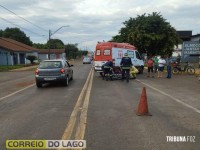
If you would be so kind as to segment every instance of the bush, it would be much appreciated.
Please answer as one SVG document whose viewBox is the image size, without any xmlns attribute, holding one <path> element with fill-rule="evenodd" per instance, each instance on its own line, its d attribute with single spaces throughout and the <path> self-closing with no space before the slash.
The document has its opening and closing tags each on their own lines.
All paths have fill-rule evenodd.
<svg viewBox="0 0 200 150">
<path fill-rule="evenodd" d="M 37 59 L 37 57 L 33 55 L 29 55 L 25 58 L 28 59 L 31 63 L 32 65 L 35 59 L 36 61 Z"/>
</svg>

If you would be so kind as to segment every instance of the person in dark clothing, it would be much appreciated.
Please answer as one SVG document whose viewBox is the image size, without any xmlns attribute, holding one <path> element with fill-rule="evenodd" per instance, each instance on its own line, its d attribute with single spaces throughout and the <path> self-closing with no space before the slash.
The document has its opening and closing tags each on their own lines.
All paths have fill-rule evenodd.
<svg viewBox="0 0 200 150">
<path fill-rule="evenodd" d="M 105 72 L 104 68 L 104 64 L 101 66 L 102 72 L 100 72 L 100 76 L 101 74 L 103 81 L 105 77 L 104 71 Z"/>
<path fill-rule="evenodd" d="M 181 58 L 180 53 L 177 57 L 176 61 L 179 65 L 180 64 Z"/>
<path fill-rule="evenodd" d="M 112 80 L 112 76 L 113 64 L 112 60 L 110 60 L 104 64 L 103 67 L 104 74 L 103 79 L 104 79 L 105 77 L 107 82 L 109 77 L 111 81 Z"/>
<path fill-rule="evenodd" d="M 166 58 L 167 72 L 167 77 L 165 78 L 171 79 L 172 75 L 172 68 L 171 63 L 172 63 L 169 56 Z"/>
<path fill-rule="evenodd" d="M 129 58 L 127 53 L 125 53 L 125 54 L 120 63 L 120 64 L 122 68 L 122 82 L 125 76 L 125 72 L 128 77 L 126 78 L 129 79 L 130 69 L 132 66 L 133 65 L 130 56 Z M 129 81 L 128 79 L 127 82 Z"/>
</svg>

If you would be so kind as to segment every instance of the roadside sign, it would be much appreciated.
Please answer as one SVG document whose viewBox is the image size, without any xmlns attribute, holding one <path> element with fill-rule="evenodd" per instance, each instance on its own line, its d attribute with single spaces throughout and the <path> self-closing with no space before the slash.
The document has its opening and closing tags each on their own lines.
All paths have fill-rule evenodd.
<svg viewBox="0 0 200 150">
<path fill-rule="evenodd" d="M 200 42 L 198 41 L 186 41 L 184 42 L 183 43 L 182 56 L 182 60 L 185 61 L 194 62 L 198 62 L 198 58 L 199 60 L 198 56 L 200 55 Z"/>
</svg>

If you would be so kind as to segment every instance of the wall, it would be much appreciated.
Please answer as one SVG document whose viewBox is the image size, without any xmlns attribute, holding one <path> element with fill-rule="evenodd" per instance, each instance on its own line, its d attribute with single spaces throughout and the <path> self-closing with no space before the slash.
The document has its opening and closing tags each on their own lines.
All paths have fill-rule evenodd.
<svg viewBox="0 0 200 150">
<path fill-rule="evenodd" d="M 50 54 L 50 59 L 56 59 L 65 58 L 65 53 L 61 53 L 63 54 Z M 48 58 L 48 54 L 38 54 L 38 58 L 41 60 L 47 60 Z"/>
<path fill-rule="evenodd" d="M 26 53 L 26 54 L 25 58 L 26 57 L 30 55 L 33 55 L 37 57 L 38 59 L 39 57 L 39 56 L 38 52 L 30 52 Z M 25 64 L 30 64 L 31 62 L 27 59 L 25 59 Z M 39 62 L 37 60 L 33 62 Z"/>
<path fill-rule="evenodd" d="M 48 58 L 48 54 L 38 54 L 38 59 L 41 60 L 47 60 Z"/>
<path fill-rule="evenodd" d="M 10 52 L 2 49 L 0 49 L 0 65 L 13 65 L 13 57 Z"/>
</svg>

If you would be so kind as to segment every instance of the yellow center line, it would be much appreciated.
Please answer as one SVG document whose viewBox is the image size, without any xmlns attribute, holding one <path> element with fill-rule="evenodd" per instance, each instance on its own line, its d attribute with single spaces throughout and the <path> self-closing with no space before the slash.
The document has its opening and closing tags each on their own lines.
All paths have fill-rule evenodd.
<svg viewBox="0 0 200 150">
<path fill-rule="evenodd" d="M 83 107 L 81 113 L 80 117 L 80 121 L 76 131 L 75 139 L 79 140 L 83 140 L 85 133 L 86 126 L 87 120 L 87 112 L 90 98 L 91 88 L 92 90 L 93 77 L 94 71 L 92 71 L 92 74 L 90 79 L 88 88 L 86 94 L 84 101 Z"/>
<path fill-rule="evenodd" d="M 92 71 L 93 73 L 93 67 L 90 71 L 90 72 L 87 79 L 81 92 L 79 96 L 76 104 L 73 110 L 68 123 L 66 128 L 62 137 L 62 140 L 70 140 L 70 139 L 72 135 L 72 133 L 74 129 L 78 114 L 79 110 L 80 112 L 80 107 L 83 100 L 84 93 L 86 92 L 89 82 L 89 80 L 91 77 Z"/>
</svg>

